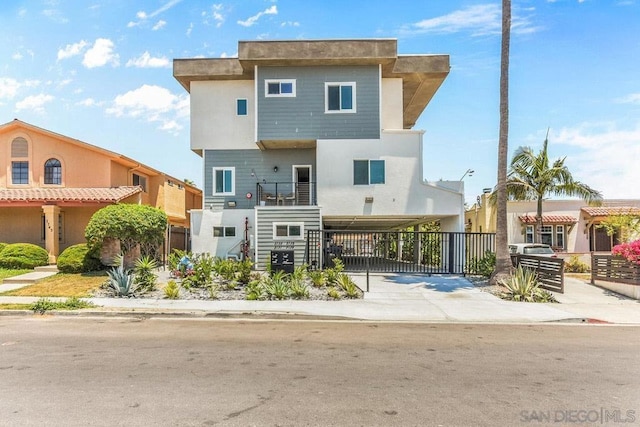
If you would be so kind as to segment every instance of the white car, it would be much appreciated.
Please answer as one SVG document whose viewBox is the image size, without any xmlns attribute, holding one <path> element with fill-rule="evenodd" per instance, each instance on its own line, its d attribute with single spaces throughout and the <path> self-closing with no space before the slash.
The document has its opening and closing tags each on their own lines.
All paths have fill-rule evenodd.
<svg viewBox="0 0 640 427">
<path fill-rule="evenodd" d="M 529 255 L 547 257 L 557 257 L 556 253 L 553 250 L 549 245 L 544 244 L 522 243 L 516 244 L 509 244 L 509 251 L 511 255 Z"/>
</svg>

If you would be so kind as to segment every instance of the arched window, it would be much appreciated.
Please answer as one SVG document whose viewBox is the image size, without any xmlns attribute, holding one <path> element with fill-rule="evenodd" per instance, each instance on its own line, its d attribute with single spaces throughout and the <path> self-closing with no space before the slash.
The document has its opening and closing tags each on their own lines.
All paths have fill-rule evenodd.
<svg viewBox="0 0 640 427">
<path fill-rule="evenodd" d="M 62 183 L 62 168 L 61 163 L 58 159 L 52 158 L 45 162 L 44 169 L 44 184 L 56 184 L 58 185 Z"/>
</svg>

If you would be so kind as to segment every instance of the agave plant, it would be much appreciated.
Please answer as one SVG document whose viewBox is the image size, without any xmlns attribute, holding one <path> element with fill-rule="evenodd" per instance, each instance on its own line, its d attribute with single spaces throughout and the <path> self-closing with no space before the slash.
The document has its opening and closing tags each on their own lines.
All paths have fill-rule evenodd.
<svg viewBox="0 0 640 427">
<path fill-rule="evenodd" d="M 296 279 L 292 278 L 290 285 L 290 292 L 292 297 L 298 299 L 308 299 L 310 294 L 308 286 L 304 283 L 302 279 Z"/>
<path fill-rule="evenodd" d="M 321 270 L 313 270 L 308 272 L 308 275 L 310 279 L 313 286 L 319 288 L 324 286 L 325 284 L 325 276 Z"/>
<path fill-rule="evenodd" d="M 344 273 L 340 273 L 337 277 L 336 282 L 337 286 L 343 291 L 348 298 L 355 298 L 359 297 L 360 293 L 359 289 L 355 283 L 351 278 L 351 277 Z"/>
<path fill-rule="evenodd" d="M 134 292 L 134 278 L 130 271 L 126 269 L 122 262 L 121 264 L 108 270 L 107 273 L 109 277 L 109 288 L 113 291 L 115 296 L 128 296 Z"/>
<path fill-rule="evenodd" d="M 275 275 L 265 284 L 265 290 L 266 294 L 269 299 L 275 299 L 280 300 L 285 299 L 289 297 L 291 292 L 290 287 L 286 280 L 282 277 L 277 277 L 276 278 L 277 274 L 273 274 Z"/>
<path fill-rule="evenodd" d="M 263 284 L 258 280 L 252 281 L 245 287 L 246 294 L 245 298 L 248 300 L 260 300 L 265 298 L 265 290 Z"/>
<path fill-rule="evenodd" d="M 507 279 L 500 282 L 500 284 L 506 288 L 506 291 L 502 294 L 503 298 L 515 301 L 532 302 L 537 302 L 537 296 L 540 292 L 537 274 L 531 269 L 524 268 L 520 265 L 518 265 L 513 274 Z"/>
<path fill-rule="evenodd" d="M 178 284 L 177 284 L 175 280 L 169 280 L 167 284 L 164 289 L 164 293 L 166 298 L 171 299 L 177 299 L 179 296 L 179 292 L 180 288 Z"/>
<path fill-rule="evenodd" d="M 149 256 L 144 256 L 136 260 L 133 272 L 134 276 L 134 281 L 136 288 L 139 292 L 146 292 L 153 291 L 156 285 L 157 276 L 153 271 L 158 267 L 157 261 L 153 258 Z"/>
</svg>

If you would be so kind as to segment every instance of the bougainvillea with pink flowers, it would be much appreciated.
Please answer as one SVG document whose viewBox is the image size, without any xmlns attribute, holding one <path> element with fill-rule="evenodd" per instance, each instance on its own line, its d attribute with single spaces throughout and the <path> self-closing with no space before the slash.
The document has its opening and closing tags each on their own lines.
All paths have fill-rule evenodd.
<svg viewBox="0 0 640 427">
<path fill-rule="evenodd" d="M 629 261 L 640 265 L 640 239 L 629 243 L 625 243 L 617 245 L 612 248 L 612 254 L 624 257 Z"/>
</svg>

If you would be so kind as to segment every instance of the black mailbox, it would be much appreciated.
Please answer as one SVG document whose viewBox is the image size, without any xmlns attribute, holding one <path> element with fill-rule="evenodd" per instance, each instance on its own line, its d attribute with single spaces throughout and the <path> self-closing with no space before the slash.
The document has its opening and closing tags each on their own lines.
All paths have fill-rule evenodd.
<svg viewBox="0 0 640 427">
<path fill-rule="evenodd" d="M 294 250 L 271 250 L 271 269 L 273 272 L 278 271 L 283 271 L 286 273 L 293 273 L 294 269 Z"/>
</svg>

